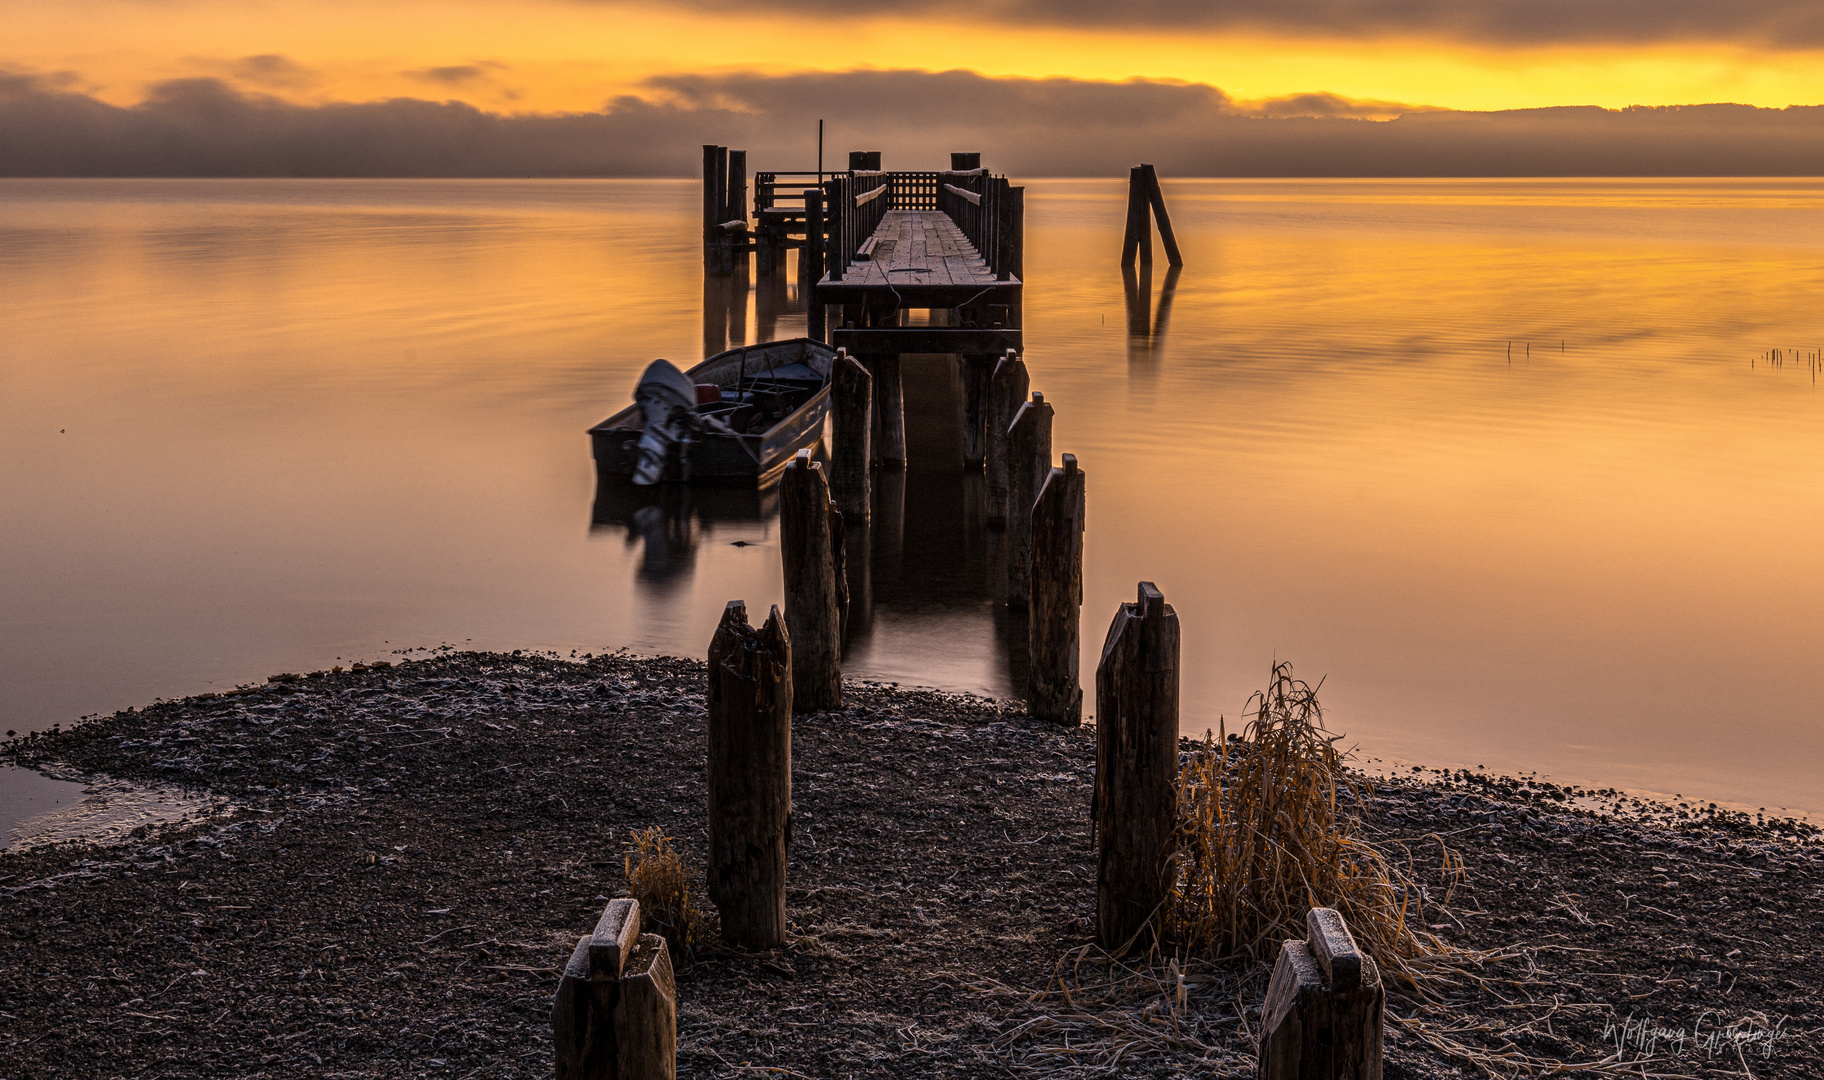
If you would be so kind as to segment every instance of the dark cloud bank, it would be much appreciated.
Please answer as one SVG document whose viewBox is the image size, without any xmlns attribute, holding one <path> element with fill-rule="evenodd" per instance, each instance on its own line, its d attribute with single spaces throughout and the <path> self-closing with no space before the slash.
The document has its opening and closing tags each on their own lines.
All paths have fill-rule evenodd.
<svg viewBox="0 0 1824 1080">
<path fill-rule="evenodd" d="M 56 79 L 0 73 L 0 176 L 688 176 L 696 173 L 704 141 L 747 147 L 759 167 L 802 168 L 814 161 L 816 118 L 827 118 L 829 161 L 848 149 L 882 149 L 891 168 L 936 167 L 950 150 L 977 149 L 995 169 L 1023 176 L 1112 175 L 1144 159 L 1177 176 L 1824 175 L 1824 106 L 1772 110 L 1725 104 L 1631 109 L 1562 108 L 1485 113 L 1422 111 L 1379 122 L 1350 115 L 1359 105 L 1319 93 L 1242 107 L 1209 85 L 991 79 L 969 73 L 885 72 L 787 76 L 666 77 L 649 82 L 646 97 L 618 98 L 598 113 L 502 116 L 457 103 L 404 99 L 365 104 L 293 105 L 239 92 L 220 80 L 202 79 L 163 83 L 138 107 L 119 108 L 61 88 Z"/>
<path fill-rule="evenodd" d="M 1022 28 L 1045 26 L 1172 33 L 1187 29 L 1245 31 L 1348 38 L 1405 37 L 1467 41 L 1500 46 L 1638 44 L 1673 42 L 1726 42 L 1773 48 L 1812 48 L 1824 43 L 1824 9 L 1813 0 L 1118 0 L 923 0 L 918 9 L 921 16 L 965 21 L 991 21 Z M 669 0 L 677 6 L 715 12 L 773 11 L 785 16 L 872 17 L 878 9 L 848 0 Z"/>
</svg>

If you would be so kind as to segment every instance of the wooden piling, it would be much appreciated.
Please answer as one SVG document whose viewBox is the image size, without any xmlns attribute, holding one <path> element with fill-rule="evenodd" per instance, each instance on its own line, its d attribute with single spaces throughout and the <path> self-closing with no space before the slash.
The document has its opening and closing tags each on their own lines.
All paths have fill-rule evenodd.
<svg viewBox="0 0 1824 1080">
<path fill-rule="evenodd" d="M 777 606 L 759 630 L 749 626 L 743 601 L 729 602 L 708 652 L 708 733 L 709 849 L 708 890 L 719 911 L 723 941 L 738 948 L 768 950 L 782 945 L 785 932 L 785 876 L 791 800 L 792 647 Z"/>
<path fill-rule="evenodd" d="M 907 461 L 903 391 L 900 356 L 896 353 L 876 353 L 868 357 L 868 365 L 873 377 L 880 441 L 876 455 L 884 468 L 903 469 Z"/>
<path fill-rule="evenodd" d="M 1313 908 L 1307 916 L 1307 939 L 1285 941 L 1271 977 L 1261 1016 L 1262 1031 L 1258 1044 L 1257 1080 L 1332 1080 L 1342 1076 L 1355 1080 L 1382 1080 L 1384 987 L 1373 959 L 1360 951 L 1339 912 L 1329 908 Z"/>
<path fill-rule="evenodd" d="M 1102 947 L 1116 950 L 1137 940 L 1142 943 L 1156 933 L 1170 886 L 1170 862 L 1176 814 L 1180 635 L 1176 614 L 1152 582 L 1140 582 L 1137 603 L 1121 604 L 1110 626 L 1096 674 L 1097 767 L 1094 796 L 1096 841 L 1098 847 L 1097 936 Z"/>
<path fill-rule="evenodd" d="M 728 155 L 728 185 L 726 193 L 726 216 L 723 221 L 747 221 L 749 216 L 748 212 L 746 150 L 729 150 Z"/>
<path fill-rule="evenodd" d="M 1030 608 L 1027 695 L 1029 716 L 1076 728 L 1082 721 L 1082 695 L 1079 672 L 1086 478 L 1073 454 L 1063 454 L 1061 468 L 1051 468 L 1034 503 L 1031 526 Z"/>
<path fill-rule="evenodd" d="M 1158 227 L 1162 244 L 1171 267 L 1178 268 L 1183 267 L 1183 261 L 1163 198 L 1163 194 L 1153 164 L 1143 163 L 1141 168 L 1145 185 L 1145 194 Z"/>
<path fill-rule="evenodd" d="M 871 444 L 872 428 L 872 377 L 866 368 L 844 350 L 839 350 L 832 366 L 830 474 L 829 480 L 833 501 L 849 525 L 864 528 L 870 523 Z"/>
<path fill-rule="evenodd" d="M 824 235 L 823 191 L 812 189 L 804 193 L 806 216 L 806 238 L 800 253 L 799 288 L 807 306 L 807 335 L 815 340 L 824 341 L 827 335 L 825 308 L 817 294 L 817 284 L 823 275 L 826 242 Z"/>
<path fill-rule="evenodd" d="M 706 272 L 720 274 L 719 224 L 725 200 L 720 181 L 724 171 L 723 164 L 725 149 L 715 144 L 703 144 L 703 226 L 704 264 Z"/>
<path fill-rule="evenodd" d="M 1153 262 L 1148 200 L 1146 193 L 1146 182 L 1142 167 L 1134 166 L 1130 171 L 1130 183 L 1128 200 L 1127 225 L 1123 243 L 1122 265 L 1133 265 L 1137 254 L 1141 263 L 1149 265 Z"/>
<path fill-rule="evenodd" d="M 1053 411 L 1041 393 L 1033 392 L 1030 401 L 1022 406 L 1009 426 L 1007 461 L 1008 476 L 1007 515 L 1008 556 L 1008 605 L 1014 608 L 1026 608 L 1030 597 L 1033 507 L 1040 484 L 1051 468 L 1051 434 Z"/>
<path fill-rule="evenodd" d="M 791 644 L 793 701 L 793 714 L 833 710 L 841 707 L 840 631 L 841 625 L 835 543 L 832 537 L 830 492 L 822 465 L 811 458 L 809 449 L 801 449 L 785 468 L 780 481 L 780 534 L 786 607 L 785 618 Z"/>
<path fill-rule="evenodd" d="M 960 373 L 963 391 L 963 425 L 962 452 L 965 469 L 979 469 L 985 465 L 987 449 L 989 400 L 989 385 L 997 358 L 993 355 L 965 354 L 960 357 Z"/>
<path fill-rule="evenodd" d="M 625 898 L 610 901 L 594 933 L 581 938 L 561 976 L 552 1007 L 554 1071 L 557 1080 L 676 1080 L 676 988 L 666 940 L 657 934 L 641 934 L 638 903 Z"/>
<path fill-rule="evenodd" d="M 1008 429 L 1014 416 L 1026 400 L 1029 389 L 1029 377 L 1022 359 L 1011 349 L 995 365 L 990 378 L 985 433 L 987 523 L 992 528 L 1004 528 L 1007 522 L 1008 470 Z"/>
</svg>

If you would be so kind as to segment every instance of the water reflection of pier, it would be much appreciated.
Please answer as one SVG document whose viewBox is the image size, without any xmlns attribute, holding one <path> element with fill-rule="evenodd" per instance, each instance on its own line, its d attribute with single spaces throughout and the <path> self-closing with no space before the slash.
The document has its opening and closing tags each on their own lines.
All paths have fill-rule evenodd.
<svg viewBox="0 0 1824 1080">
<path fill-rule="evenodd" d="M 850 600 L 844 624 L 844 666 L 862 677 L 968 686 L 1008 694 L 1024 680 L 1026 641 L 1024 616 L 1006 607 L 1004 535 L 987 528 L 984 480 L 979 473 L 888 472 L 878 475 L 874 488 L 872 526 L 847 530 L 845 554 Z M 668 600 L 686 589 L 702 559 L 716 558 L 717 534 L 772 537 L 777 517 L 777 489 L 672 485 L 638 488 L 616 477 L 598 476 L 591 528 L 602 535 L 622 531 L 627 545 L 642 548 L 635 574 L 638 589 L 654 600 Z"/>
</svg>

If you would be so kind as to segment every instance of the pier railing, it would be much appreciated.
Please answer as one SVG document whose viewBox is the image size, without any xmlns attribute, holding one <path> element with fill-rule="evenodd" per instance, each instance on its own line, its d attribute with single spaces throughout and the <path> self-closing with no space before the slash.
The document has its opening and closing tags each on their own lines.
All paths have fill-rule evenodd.
<svg viewBox="0 0 1824 1080">
<path fill-rule="evenodd" d="M 1000 280 L 1022 276 L 1023 188 L 1012 187 L 1005 177 L 991 175 L 981 169 L 939 173 L 935 206 L 953 220 Z"/>
<path fill-rule="evenodd" d="M 1022 277 L 1023 190 L 981 168 L 923 172 L 880 170 L 878 153 L 851 154 L 850 170 L 831 173 L 776 170 L 752 173 L 751 202 L 745 152 L 711 144 L 704 146 L 704 218 L 705 270 L 715 276 L 733 276 L 750 251 L 757 254 L 761 274 L 779 271 L 786 250 L 801 248 L 800 272 L 816 275 L 821 269 L 837 282 L 856 259 L 868 257 L 871 238 L 889 209 L 944 212 L 958 227 L 1001 282 Z M 978 154 L 953 155 L 953 165 L 980 160 Z M 811 208 L 821 202 L 821 215 Z"/>
<path fill-rule="evenodd" d="M 892 208 L 893 174 L 882 171 L 854 171 L 834 176 L 825 186 L 825 223 L 828 233 L 828 253 L 826 271 L 831 280 L 841 280 L 844 272 L 868 242 L 887 210 Z"/>
</svg>

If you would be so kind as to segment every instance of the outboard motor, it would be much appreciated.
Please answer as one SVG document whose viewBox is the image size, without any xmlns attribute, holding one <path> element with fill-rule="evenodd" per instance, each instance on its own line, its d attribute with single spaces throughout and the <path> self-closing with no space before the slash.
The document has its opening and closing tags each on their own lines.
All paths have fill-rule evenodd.
<svg viewBox="0 0 1824 1080">
<path fill-rule="evenodd" d="M 665 359 L 656 359 L 645 371 L 636 387 L 634 398 L 643 411 L 645 422 L 644 432 L 639 442 L 639 459 L 632 478 L 634 485 L 652 485 L 662 479 L 672 446 L 689 435 L 697 426 L 695 385 L 686 375 Z"/>
</svg>

